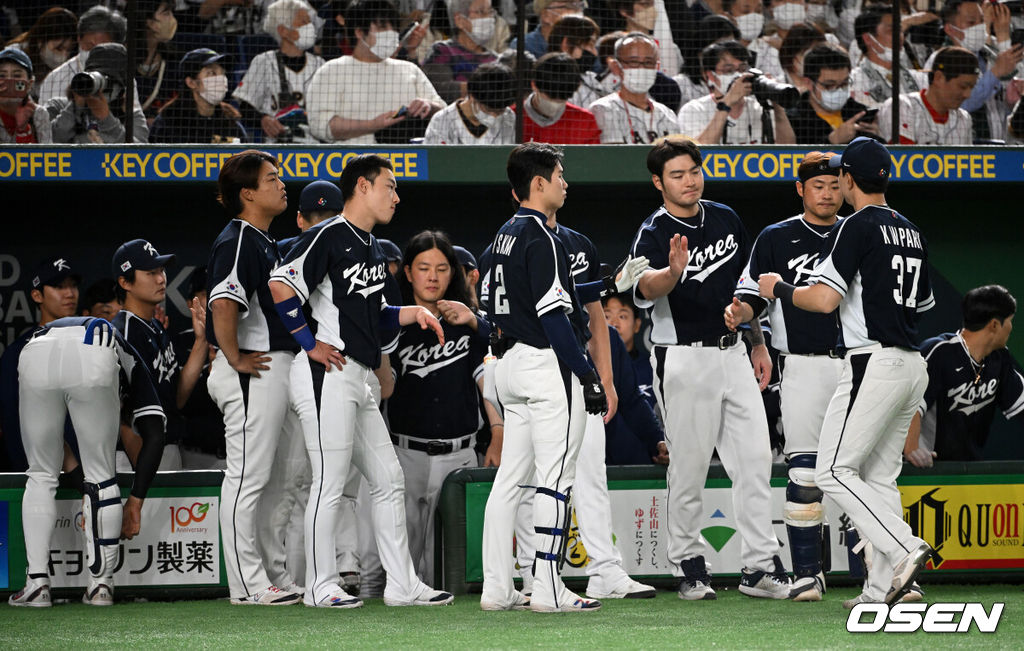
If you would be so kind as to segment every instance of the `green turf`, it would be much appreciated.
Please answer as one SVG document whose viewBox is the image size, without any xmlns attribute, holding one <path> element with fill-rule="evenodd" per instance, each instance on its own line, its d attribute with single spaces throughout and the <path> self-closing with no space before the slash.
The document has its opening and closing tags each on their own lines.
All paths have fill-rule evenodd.
<svg viewBox="0 0 1024 651">
<path fill-rule="evenodd" d="M 661 592 L 655 600 L 610 601 L 598 612 L 571 614 L 539 614 L 528 612 L 481 612 L 476 594 L 457 598 L 454 605 L 437 608 L 388 608 L 378 599 L 357 610 L 332 611 L 295 606 L 270 608 L 230 606 L 226 600 L 135 603 L 120 603 L 112 608 L 92 608 L 79 603 L 59 604 L 49 609 L 23 609 L 0 605 L 0 649 L 174 648 L 308 648 L 313 647 L 451 649 L 510 648 L 681 648 L 774 649 L 891 648 L 976 647 L 1018 649 L 1024 647 L 1024 592 L 1020 586 L 995 585 L 973 586 L 927 586 L 929 602 L 983 602 L 988 610 L 993 602 L 1007 603 L 996 634 L 981 634 L 972 628 L 971 634 L 848 634 L 845 629 L 847 614 L 840 602 L 857 592 L 852 588 L 830 590 L 822 603 L 797 603 L 749 599 L 733 589 L 720 589 L 718 601 L 681 602 L 673 592 Z"/>
</svg>

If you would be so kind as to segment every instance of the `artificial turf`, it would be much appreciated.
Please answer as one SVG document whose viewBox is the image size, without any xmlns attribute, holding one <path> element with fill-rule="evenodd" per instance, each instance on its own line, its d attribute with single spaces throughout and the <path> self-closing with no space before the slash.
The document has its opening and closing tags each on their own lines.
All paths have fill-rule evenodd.
<svg viewBox="0 0 1024 651">
<path fill-rule="evenodd" d="M 362 609 L 334 611 L 296 606 L 280 607 L 232 606 L 225 600 L 119 603 L 109 608 L 89 607 L 77 602 L 59 603 L 48 609 L 15 608 L 0 604 L 0 649 L 173 648 L 306 648 L 319 647 L 448 649 L 519 648 L 686 648 L 769 649 L 898 648 L 971 647 L 1024 649 L 1024 589 L 1018 585 L 926 585 L 928 603 L 982 602 L 988 611 L 994 602 L 1006 603 L 996 634 L 980 634 L 973 626 L 970 634 L 882 633 L 852 634 L 846 632 L 847 613 L 840 602 L 857 594 L 854 588 L 830 589 L 821 603 L 797 603 L 746 598 L 734 589 L 719 589 L 718 601 L 682 602 L 674 592 L 661 592 L 652 600 L 611 600 L 598 612 L 567 614 L 540 614 L 529 612 L 481 612 L 478 595 L 459 596 L 451 606 L 388 608 L 379 600 L 368 600 Z"/>
</svg>

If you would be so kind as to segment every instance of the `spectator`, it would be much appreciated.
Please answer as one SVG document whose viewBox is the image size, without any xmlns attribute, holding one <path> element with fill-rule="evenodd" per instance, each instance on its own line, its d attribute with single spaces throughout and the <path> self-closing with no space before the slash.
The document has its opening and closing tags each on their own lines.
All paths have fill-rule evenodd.
<svg viewBox="0 0 1024 651">
<path fill-rule="evenodd" d="M 123 143 L 125 139 L 124 120 L 127 103 L 125 72 L 127 65 L 127 53 L 125 47 L 119 43 L 101 43 L 90 50 L 84 73 L 74 75 L 64 97 L 53 97 L 44 104 L 49 113 L 53 143 Z M 147 143 L 148 131 L 145 116 L 139 107 L 133 113 L 133 138 L 136 143 Z"/>
<path fill-rule="evenodd" d="M 84 71 L 91 49 L 97 45 L 105 43 L 124 43 L 126 35 L 126 21 L 122 15 L 103 6 L 95 6 L 83 13 L 79 19 L 77 27 L 78 53 L 76 57 L 67 60 L 51 72 L 40 87 L 40 104 L 56 97 L 64 97 L 73 76 Z"/>
<path fill-rule="evenodd" d="M 427 128 L 424 138 L 424 144 L 515 144 L 515 114 L 509 107 L 515 101 L 515 77 L 508 68 L 500 64 L 488 64 L 479 65 L 470 76 L 468 82 L 468 96 L 457 100 L 434 115 Z"/>
<path fill-rule="evenodd" d="M 595 100 L 605 95 L 597 77 L 598 61 L 596 41 L 600 32 L 598 25 L 590 17 L 567 16 L 562 18 L 555 24 L 549 39 L 549 51 L 569 54 L 576 61 L 581 73 L 581 84 L 577 91 L 569 101 L 578 106 L 586 107 Z"/>
<path fill-rule="evenodd" d="M 807 20 L 806 4 L 805 0 L 770 0 L 769 11 L 773 31 L 777 35 L 780 44 L 786 37 L 790 29 L 799 24 L 804 24 Z"/>
<path fill-rule="evenodd" d="M 559 144 L 599 144 L 601 132 L 591 112 L 567 101 L 575 93 L 580 83 L 579 70 L 574 60 L 566 53 L 550 53 L 541 57 L 537 62 L 534 69 L 533 91 L 523 103 L 525 114 L 523 118 L 523 142 L 532 141 Z"/>
<path fill-rule="evenodd" d="M 112 278 L 107 277 L 99 280 L 90 285 L 81 295 L 79 306 L 79 316 L 90 316 L 102 318 L 110 322 L 123 306 L 115 294 L 115 284 Z"/>
<path fill-rule="evenodd" d="M 807 24 L 801 24 L 793 27 L 788 33 L 779 51 L 779 58 L 784 74 L 780 80 L 797 87 L 803 93 L 811 90 L 811 86 L 803 71 L 804 60 L 808 51 L 816 45 L 827 43 L 824 35 L 817 27 Z"/>
<path fill-rule="evenodd" d="M 750 53 L 750 65 L 759 69 L 766 74 L 780 81 L 784 81 L 784 72 L 780 62 L 779 50 L 771 45 L 767 39 L 762 36 L 765 21 L 764 17 L 762 0 L 722 0 L 722 9 L 734 23 L 740 32 L 739 42 L 745 46 Z"/>
<path fill-rule="evenodd" d="M 699 43 L 699 47 L 694 48 L 694 55 L 688 59 L 684 61 L 683 72 L 673 77 L 681 91 L 681 105 L 691 100 L 704 96 L 708 91 L 703 79 L 699 61 L 699 52 L 709 45 L 720 42 L 736 40 L 740 40 L 740 32 L 733 21 L 722 15 L 713 14 L 704 16 L 697 25 L 697 37 L 694 42 Z"/>
<path fill-rule="evenodd" d="M 650 361 L 650 353 L 637 341 L 643 323 L 640 311 L 627 293 L 603 299 L 603 304 L 606 320 L 617 332 L 630 356 L 632 366 L 639 388 L 652 409 L 657 410 L 657 404 L 653 389 L 653 371 Z"/>
<path fill-rule="evenodd" d="M 851 71 L 851 95 L 853 99 L 869 108 L 876 108 L 892 95 L 891 74 L 894 45 L 896 50 L 902 51 L 903 38 L 901 33 L 897 38 L 893 33 L 891 14 L 878 11 L 869 11 L 859 15 L 854 22 L 854 31 L 857 44 L 864 56 L 860 64 Z M 913 93 L 927 87 L 927 76 L 922 72 L 900 66 L 900 92 Z"/>
<path fill-rule="evenodd" d="M 612 0 L 609 4 L 612 11 L 624 20 L 624 29 L 626 33 L 639 32 L 653 37 L 658 48 L 663 70 L 670 75 L 678 74 L 683 58 L 679 49 L 673 41 L 671 32 L 668 26 L 664 3 L 657 0 Z"/>
<path fill-rule="evenodd" d="M 170 55 L 169 44 L 177 32 L 178 24 L 173 12 L 174 0 L 139 0 L 136 4 L 136 11 L 144 17 L 144 26 L 140 33 L 144 40 L 145 46 L 144 54 L 137 49 L 136 55 L 139 59 L 136 77 L 136 84 L 140 91 L 141 106 L 151 123 L 162 106 L 173 97 L 176 89 L 172 81 L 167 59 Z"/>
<path fill-rule="evenodd" d="M 538 17 L 538 23 L 535 29 L 525 35 L 524 49 L 538 59 L 548 52 L 548 38 L 556 22 L 561 18 L 568 15 L 582 16 L 587 3 L 583 0 L 533 0 L 533 11 Z M 517 48 L 517 38 L 513 38 L 509 43 L 509 47 L 514 50 Z"/>
<path fill-rule="evenodd" d="M 468 78 L 479 65 L 496 61 L 498 56 L 486 47 L 494 35 L 496 23 L 495 13 L 489 0 L 448 0 L 449 21 L 455 37 L 447 40 L 435 42 L 423 65 L 423 69 L 433 86 L 444 101 L 450 103 L 466 95 Z"/>
<path fill-rule="evenodd" d="M 408 142 L 410 138 L 422 136 L 430 117 L 444 107 L 444 103 L 424 73 L 413 63 L 391 58 L 399 46 L 399 36 L 395 29 L 399 19 L 395 6 L 387 0 L 355 0 L 346 11 L 346 26 L 358 42 L 352 55 L 330 61 L 317 72 L 309 86 L 307 102 L 311 131 L 320 141 L 353 144 L 372 144 L 376 142 Z"/>
<path fill-rule="evenodd" d="M 798 144 L 844 144 L 861 135 L 878 135 L 877 119 L 859 122 L 865 115 L 866 108 L 850 97 L 850 61 L 848 55 L 836 46 L 821 44 L 813 47 L 804 59 L 802 65 L 804 74 L 810 83 L 809 90 L 801 95 L 800 101 L 790 114 L 790 119 Z"/>
<path fill-rule="evenodd" d="M 294 142 L 307 143 L 318 142 L 310 133 L 306 108 L 307 89 L 314 75 L 325 63 L 323 59 L 309 51 L 316 42 L 315 11 L 306 0 L 277 0 L 267 8 L 262 29 L 279 43 L 279 49 L 266 51 L 255 57 L 232 96 L 239 101 L 244 123 L 261 128 L 265 142 Z"/>
<path fill-rule="evenodd" d="M 834 33 L 839 26 L 839 17 L 836 11 L 835 3 L 825 0 L 807 0 L 806 4 L 805 23 L 818 29 L 823 32 Z"/>
<path fill-rule="evenodd" d="M 601 132 L 601 143 L 650 144 L 659 138 L 676 132 L 677 122 L 675 113 L 664 105 L 651 99 L 649 92 L 654 83 L 659 62 L 657 46 L 651 37 L 639 32 L 634 32 L 619 40 L 616 45 L 615 58 L 610 63 L 612 72 L 624 80 L 618 92 L 598 99 L 587 108 L 593 113 Z"/>
<path fill-rule="evenodd" d="M 181 16 L 184 31 L 195 33 L 199 32 L 230 35 L 245 35 L 258 33 L 263 20 L 264 10 L 271 0 L 184 0 L 185 9 Z M 178 0 L 179 7 L 183 0 Z"/>
<path fill-rule="evenodd" d="M 932 69 L 928 74 L 929 87 L 918 92 L 900 94 L 900 123 L 899 144 L 956 145 L 969 145 L 973 143 L 972 116 L 960 106 L 969 98 L 979 76 L 978 60 L 975 54 L 961 47 L 947 47 L 938 50 L 933 58 Z M 880 135 L 887 141 L 892 141 L 891 124 L 892 98 L 880 105 L 878 117 Z"/>
<path fill-rule="evenodd" d="M 51 7 L 45 11 L 35 23 L 32 28 L 11 40 L 7 45 L 20 48 L 28 54 L 32 64 L 36 82 L 31 93 L 32 99 L 39 100 L 40 87 L 50 72 L 62 65 L 69 57 L 75 45 L 78 19 L 73 12 L 61 7 Z"/>
<path fill-rule="evenodd" d="M 0 52 L 0 118 L 3 128 L 0 132 L 0 144 L 28 144 L 52 142 L 50 117 L 46 109 L 37 105 L 32 99 L 31 94 L 34 82 L 32 63 L 27 53 L 15 47 L 8 47 Z"/>
<path fill-rule="evenodd" d="M 621 78 L 612 72 L 610 66 L 615 57 L 615 47 L 619 40 L 627 35 L 623 32 L 613 32 L 599 37 L 596 47 L 600 66 L 594 76 L 584 75 L 582 79 L 586 89 L 582 85 L 578 92 L 578 98 L 587 103 L 576 105 L 585 106 L 599 98 L 615 92 L 621 87 Z M 683 92 L 681 88 L 682 83 L 659 70 L 656 73 L 655 81 L 649 92 L 652 99 L 663 104 L 675 112 L 682 106 Z M 573 104 L 577 103 L 570 99 Z"/>
<path fill-rule="evenodd" d="M 1013 105 L 1013 107 L 1007 119 L 1007 144 L 1024 144 L 1024 104 L 1021 100 L 1022 95 L 1024 95 L 1024 72 L 1018 66 L 1018 71 L 1010 84 L 1007 92 L 1008 98 Z"/>
<path fill-rule="evenodd" d="M 765 110 L 753 95 L 752 76 L 747 73 L 747 50 L 737 40 L 707 46 L 701 53 L 701 65 L 710 93 L 685 104 L 679 113 L 679 130 L 702 144 L 758 144 L 765 141 L 762 119 Z M 781 144 L 795 144 L 795 135 L 783 108 L 775 104 L 772 108 L 774 127 L 774 142 Z"/>
<path fill-rule="evenodd" d="M 228 82 L 222 62 L 229 56 L 207 48 L 200 48 L 188 52 L 182 59 L 180 65 L 180 75 L 183 80 L 184 93 L 164 106 L 154 123 L 151 141 L 155 143 L 236 143 L 248 141 L 247 135 L 239 120 L 241 113 L 231 105 L 224 101 L 228 88 Z"/>
<path fill-rule="evenodd" d="M 980 2 L 969 0 L 949 0 L 942 8 L 943 28 L 951 44 L 962 47 L 976 55 L 981 75 L 970 96 L 963 104 L 963 108 L 973 116 L 974 137 L 978 139 L 991 139 L 1002 140 L 1006 137 L 1005 124 L 1008 107 L 1003 95 L 1003 80 L 1009 78 L 1024 57 L 1024 45 L 1011 45 L 1011 11 L 1005 4 L 990 5 L 992 27 L 996 43 L 996 49 L 990 48 L 985 16 Z M 934 70 L 934 52 L 925 67 Z"/>
</svg>

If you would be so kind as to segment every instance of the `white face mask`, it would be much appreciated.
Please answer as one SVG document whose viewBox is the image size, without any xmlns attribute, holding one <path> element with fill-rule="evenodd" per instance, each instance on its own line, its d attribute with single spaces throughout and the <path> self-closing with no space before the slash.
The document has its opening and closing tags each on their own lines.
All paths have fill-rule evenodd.
<svg viewBox="0 0 1024 651">
<path fill-rule="evenodd" d="M 228 89 L 228 81 L 226 75 L 217 75 L 202 79 L 199 94 L 202 99 L 213 105 L 217 105 L 223 100 L 227 93 Z"/>
<path fill-rule="evenodd" d="M 500 116 L 493 115 L 484 110 L 478 103 L 475 103 L 474 112 L 474 117 L 478 122 L 489 130 L 493 128 L 498 123 Z"/>
<path fill-rule="evenodd" d="M 786 3 L 772 9 L 772 15 L 775 22 L 781 29 L 787 30 L 804 21 L 806 17 L 806 10 L 804 4 Z"/>
<path fill-rule="evenodd" d="M 883 62 L 892 62 L 893 53 L 892 48 L 881 45 L 873 35 L 871 35 L 871 38 L 880 49 L 880 51 L 876 52 L 876 56 Z"/>
<path fill-rule="evenodd" d="M 472 40 L 479 45 L 483 45 L 489 42 L 494 35 L 496 25 L 494 16 L 490 16 L 483 18 L 477 18 L 471 19 L 472 27 L 471 31 L 469 35 Z"/>
<path fill-rule="evenodd" d="M 298 34 L 298 38 L 294 41 L 294 45 L 301 50 L 306 51 L 314 46 L 316 39 L 316 28 L 314 24 L 309 23 L 297 29 Z"/>
<path fill-rule="evenodd" d="M 806 4 L 806 19 L 810 22 L 815 22 L 826 23 L 827 10 L 827 6 L 823 4 Z"/>
<path fill-rule="evenodd" d="M 623 79 L 622 84 L 625 89 L 633 93 L 644 94 L 648 92 L 655 82 L 657 72 L 656 69 L 640 68 L 629 68 L 623 70 Z"/>
<path fill-rule="evenodd" d="M 751 41 L 757 38 L 762 32 L 765 20 L 763 14 L 758 12 L 752 12 L 735 18 L 742 40 Z"/>
<path fill-rule="evenodd" d="M 533 98 L 534 108 L 545 117 L 552 118 L 560 114 L 564 109 L 566 102 L 552 99 L 538 92 L 533 94 Z"/>
<path fill-rule="evenodd" d="M 389 58 L 397 51 L 400 42 L 398 32 L 391 30 L 382 31 L 376 32 L 374 45 L 368 47 L 373 55 L 382 60 Z"/>
<path fill-rule="evenodd" d="M 634 12 L 632 19 L 634 22 L 646 30 L 650 31 L 654 29 L 657 17 L 657 9 L 654 5 Z"/>
<path fill-rule="evenodd" d="M 40 52 L 40 56 L 44 64 L 51 69 L 55 69 L 67 60 L 67 55 L 57 53 L 45 47 Z"/>
<path fill-rule="evenodd" d="M 733 72 L 731 73 L 724 73 L 715 75 L 718 81 L 712 83 L 723 95 L 726 94 L 731 84 L 743 74 L 739 72 Z"/>
<path fill-rule="evenodd" d="M 820 92 L 820 102 L 823 108 L 829 111 L 839 111 L 846 103 L 850 96 L 849 89 L 822 90 Z"/>
<path fill-rule="evenodd" d="M 982 49 L 986 43 L 987 39 L 987 33 L 985 23 L 980 23 L 964 30 L 954 27 L 961 35 L 961 40 L 960 45 L 971 52 L 976 52 Z"/>
</svg>

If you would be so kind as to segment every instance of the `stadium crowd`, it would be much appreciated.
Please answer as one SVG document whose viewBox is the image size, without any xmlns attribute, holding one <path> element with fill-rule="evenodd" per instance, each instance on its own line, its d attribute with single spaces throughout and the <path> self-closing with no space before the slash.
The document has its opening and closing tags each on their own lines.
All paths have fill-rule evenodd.
<svg viewBox="0 0 1024 651">
<path fill-rule="evenodd" d="M 704 144 L 845 144 L 861 134 L 901 144 L 1018 144 L 1024 136 L 1024 111 L 1019 110 L 1024 84 L 1024 14 L 1018 1 L 904 0 L 898 34 L 894 34 L 891 1 L 868 0 L 697 0 L 689 3 L 652 0 L 532 0 L 527 3 L 525 57 L 516 58 L 517 4 L 511 0 L 330 0 L 139 0 L 131 27 L 118 0 L 53 3 L 10 0 L 2 3 L 0 34 L 7 46 L 0 54 L 0 143 L 120 143 L 129 121 L 134 142 L 177 143 L 509 144 L 516 142 L 516 107 L 524 111 L 522 140 L 561 144 L 648 143 L 667 134 L 685 134 Z M 899 61 L 900 134 L 891 134 L 893 56 Z M 129 50 L 135 52 L 131 121 L 126 118 Z"/>
</svg>

